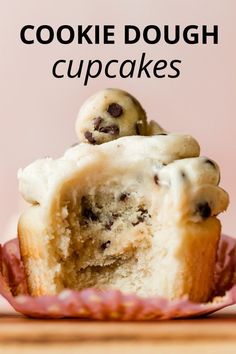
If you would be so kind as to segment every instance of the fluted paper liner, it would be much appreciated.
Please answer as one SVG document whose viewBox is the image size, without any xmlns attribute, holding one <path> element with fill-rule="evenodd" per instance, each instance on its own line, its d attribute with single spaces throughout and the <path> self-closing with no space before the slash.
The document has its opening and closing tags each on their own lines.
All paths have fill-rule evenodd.
<svg viewBox="0 0 236 354">
<path fill-rule="evenodd" d="M 218 310 L 236 303 L 236 239 L 226 236 L 222 236 L 219 247 L 217 261 L 215 271 L 215 289 L 211 300 L 207 303 L 193 303 L 184 298 L 178 300 L 172 301 L 159 297 L 143 298 L 133 294 L 128 295 L 116 290 L 106 291 L 102 291 L 92 288 L 81 291 L 77 291 L 68 289 L 64 290 L 59 294 L 54 296 L 50 296 L 32 297 L 27 294 L 27 287 L 24 272 L 24 268 L 20 258 L 19 248 L 17 239 L 12 240 L 0 247 L 0 293 L 13 307 L 17 311 L 23 314 L 31 317 L 50 318 L 57 318 L 70 317 L 103 320 L 161 320 L 165 319 L 195 317 L 209 314 Z M 15 294 L 22 294 L 15 296 Z"/>
</svg>

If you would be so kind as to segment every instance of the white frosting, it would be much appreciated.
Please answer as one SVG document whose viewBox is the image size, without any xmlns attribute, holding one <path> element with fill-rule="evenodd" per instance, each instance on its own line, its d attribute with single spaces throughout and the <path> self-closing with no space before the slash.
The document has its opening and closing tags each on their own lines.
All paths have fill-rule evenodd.
<svg viewBox="0 0 236 354">
<path fill-rule="evenodd" d="M 211 209 L 212 215 L 216 215 L 227 208 L 228 202 L 228 194 L 217 186 L 219 182 L 220 175 L 218 165 L 205 157 L 199 157 L 200 149 L 195 139 L 188 135 L 168 134 L 169 135 L 143 136 L 133 136 L 125 137 L 99 145 L 93 145 L 82 143 L 72 148 L 68 149 L 62 157 L 56 160 L 47 158 L 36 161 L 18 173 L 20 191 L 26 201 L 33 204 L 38 203 L 47 207 L 55 197 L 58 190 L 65 182 L 77 175 L 83 176 L 79 178 L 86 184 L 86 178 L 90 176 L 95 180 L 96 174 L 100 174 L 100 178 L 106 171 L 106 176 L 115 176 L 116 172 L 129 170 L 129 177 L 122 182 L 128 185 L 130 178 L 142 178 L 148 187 L 151 199 L 155 185 L 145 181 L 153 181 L 156 175 L 158 185 L 164 190 L 170 190 L 173 203 L 177 203 L 182 214 L 188 215 L 189 219 L 198 222 L 199 216 L 196 212 L 196 205 L 207 202 Z M 165 193 L 160 193 L 161 197 L 165 199 Z"/>
</svg>

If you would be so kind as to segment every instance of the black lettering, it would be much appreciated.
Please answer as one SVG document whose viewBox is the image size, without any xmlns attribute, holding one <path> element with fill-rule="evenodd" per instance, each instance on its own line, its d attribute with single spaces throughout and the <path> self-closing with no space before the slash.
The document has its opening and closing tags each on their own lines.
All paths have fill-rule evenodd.
<svg viewBox="0 0 236 354">
<path fill-rule="evenodd" d="M 83 32 L 83 27 L 84 26 L 80 25 L 78 27 L 78 44 L 82 44 L 83 42 L 83 38 L 88 42 L 86 43 L 92 44 L 92 42 L 90 38 L 87 33 L 89 32 L 92 27 L 92 25 L 88 25 L 84 31 Z"/>
<path fill-rule="evenodd" d="M 133 25 L 125 25 L 125 44 L 133 44 L 138 42 L 140 38 L 140 31 L 138 27 Z M 130 35 L 130 30 L 133 30 L 134 32 L 134 36 L 131 40 Z"/>
<path fill-rule="evenodd" d="M 32 25 L 26 25 L 21 29 L 20 34 L 21 41 L 25 44 L 33 44 L 34 42 L 34 40 L 27 40 L 25 36 L 26 32 L 26 30 L 30 29 L 34 29 L 34 26 Z"/>
<path fill-rule="evenodd" d="M 99 44 L 100 40 L 100 32 L 99 25 L 95 25 L 94 28 L 95 26 L 95 39 L 94 44 Z"/>
<path fill-rule="evenodd" d="M 48 44 L 52 42 L 54 37 L 54 32 L 52 27 L 47 25 L 41 25 L 43 26 L 39 26 L 36 31 L 36 35 L 37 41 L 41 44 Z M 47 39 L 43 39 L 42 36 L 42 32 L 46 30 L 48 33 L 48 37 Z"/>
<path fill-rule="evenodd" d="M 73 60 L 70 60 L 69 63 L 67 72 L 67 76 L 70 78 L 75 78 L 75 77 L 79 78 L 81 77 L 81 73 L 83 66 L 83 62 L 85 61 L 81 60 L 80 61 L 79 66 L 77 72 L 73 74 L 72 73 L 73 64 Z"/>
<path fill-rule="evenodd" d="M 120 75 L 122 78 L 126 78 L 128 77 L 132 78 L 134 73 L 135 66 L 136 60 L 126 60 L 123 62 L 122 63 L 120 67 Z M 127 65 L 125 64 L 130 64 L 130 68 L 128 72 L 125 75 L 124 72 L 124 67 Z"/>
<path fill-rule="evenodd" d="M 111 78 L 116 78 L 117 75 L 115 74 L 111 75 L 109 72 L 109 68 L 112 63 L 117 63 L 120 61 L 116 60 L 112 60 L 108 61 L 108 62 L 105 67 L 105 71 L 104 69 L 106 77 Z"/>
<path fill-rule="evenodd" d="M 62 75 L 58 75 L 56 71 L 58 64 L 62 63 L 66 63 L 66 60 L 59 60 L 55 62 L 52 69 L 52 73 L 55 78 L 62 78 L 64 77 L 63 73 Z"/>
<path fill-rule="evenodd" d="M 181 64 L 181 60 L 172 60 L 170 63 L 170 67 L 177 73 L 174 75 L 168 75 L 169 78 L 175 78 L 179 77 L 180 73 L 179 67 L 178 69 L 175 65 L 177 63 Z"/>
<path fill-rule="evenodd" d="M 193 30 L 197 30 L 198 28 L 198 26 L 196 25 L 190 25 L 186 27 L 185 27 L 183 31 L 183 37 L 184 41 L 188 44 L 198 44 L 199 41 L 199 37 L 198 33 L 194 32 L 191 31 Z M 189 34 L 190 31 L 190 36 Z"/>
<path fill-rule="evenodd" d="M 153 73 L 155 77 L 159 78 L 163 78 L 167 75 L 163 74 L 161 75 L 160 76 L 159 71 L 165 69 L 167 66 L 167 61 L 165 60 L 160 60 L 156 62 L 153 69 Z"/>
<path fill-rule="evenodd" d="M 161 37 L 161 32 L 158 26 L 154 25 L 148 25 L 150 26 L 146 26 L 143 32 L 143 37 L 145 42 L 149 44 L 155 44 L 159 42 Z M 154 38 L 152 39 L 149 38 L 149 32 L 150 30 L 154 30 Z"/>
<path fill-rule="evenodd" d="M 205 25 L 203 25 L 202 34 L 202 42 L 203 44 L 207 44 L 207 37 L 208 37 L 212 36 L 213 38 L 213 44 L 218 44 L 218 26 L 216 25 L 213 26 L 213 30 L 212 32 L 208 32 L 207 30 L 207 26 Z"/>
<path fill-rule="evenodd" d="M 140 78 L 142 74 L 142 71 L 144 71 L 147 77 L 150 78 L 150 75 L 147 69 L 147 66 L 151 64 L 154 61 L 152 60 L 148 61 L 145 65 L 145 55 L 146 55 L 143 51 L 141 58 L 140 64 L 137 77 Z"/>
<path fill-rule="evenodd" d="M 57 31 L 57 37 L 58 41 L 62 44 L 68 44 L 73 42 L 75 35 L 74 31 L 72 27 L 68 25 L 63 25 L 59 27 Z M 69 36 L 68 39 L 63 39 L 62 36 L 62 31 L 63 33 L 65 29 L 66 30 L 69 32 Z"/>
<path fill-rule="evenodd" d="M 100 60 L 93 60 L 95 61 L 89 60 L 88 63 L 88 65 L 84 81 L 84 85 L 86 86 L 88 82 L 89 78 L 95 78 L 99 76 L 101 72 L 102 68 L 102 64 Z M 92 66 L 95 64 L 98 64 L 98 69 L 96 73 L 94 74 L 91 73 Z"/>
<path fill-rule="evenodd" d="M 115 26 L 113 25 L 105 25 L 104 28 L 104 44 L 113 44 L 115 43 L 114 39 L 109 39 L 109 37 L 114 37 L 114 30 Z"/>
<path fill-rule="evenodd" d="M 175 26 L 175 35 L 173 39 L 170 39 L 170 30 L 168 25 L 164 25 L 164 34 L 165 42 L 169 44 L 175 44 L 179 42 L 180 36 L 180 26 L 178 25 Z"/>
</svg>

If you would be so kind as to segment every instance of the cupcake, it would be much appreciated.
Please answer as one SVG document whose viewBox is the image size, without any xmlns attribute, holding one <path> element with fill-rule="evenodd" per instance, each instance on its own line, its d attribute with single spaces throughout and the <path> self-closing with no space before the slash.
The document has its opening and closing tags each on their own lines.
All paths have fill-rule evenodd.
<svg viewBox="0 0 236 354">
<path fill-rule="evenodd" d="M 210 299 L 214 290 L 214 272 L 221 227 L 217 215 L 227 209 L 229 201 L 228 194 L 218 186 L 220 179 L 219 165 L 208 158 L 199 156 L 200 152 L 199 144 L 192 136 L 168 133 L 153 121 L 148 122 L 144 111 L 139 102 L 126 92 L 119 90 L 109 89 L 98 93 L 88 100 L 82 107 L 76 122 L 76 131 L 81 143 L 67 150 L 61 158 L 55 160 L 48 158 L 37 160 L 18 173 L 20 191 L 23 197 L 31 206 L 21 215 L 18 226 L 18 234 L 22 259 L 24 263 L 29 292 L 32 296 L 53 295 L 60 293 L 64 289 L 82 290 L 88 288 L 103 290 L 117 289 L 128 294 L 132 293 L 143 297 L 160 296 L 170 300 L 180 299 L 185 296 L 193 302 L 204 302 Z"/>
</svg>

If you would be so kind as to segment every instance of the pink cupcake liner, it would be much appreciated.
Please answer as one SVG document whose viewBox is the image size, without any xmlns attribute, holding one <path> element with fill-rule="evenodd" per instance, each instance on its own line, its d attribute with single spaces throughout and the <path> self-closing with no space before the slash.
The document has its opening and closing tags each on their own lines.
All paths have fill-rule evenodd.
<svg viewBox="0 0 236 354">
<path fill-rule="evenodd" d="M 236 239 L 223 235 L 219 247 L 217 261 L 215 271 L 215 291 L 211 301 L 207 303 L 192 303 L 186 298 L 172 301 L 159 297 L 143 298 L 136 295 L 126 294 L 116 290 L 106 291 L 102 291 L 92 288 L 81 291 L 77 291 L 66 289 L 57 295 L 51 296 L 32 297 L 27 294 L 27 287 L 24 272 L 24 268 L 20 258 L 19 246 L 17 239 L 12 240 L 0 247 L 0 293 L 12 306 L 16 311 L 28 316 L 38 318 L 58 318 L 69 317 L 85 319 L 102 320 L 119 320 L 124 321 L 137 320 L 159 320 L 181 318 L 197 317 L 210 314 L 218 310 L 236 303 Z M 18 293 L 22 294 L 15 296 Z"/>
</svg>

